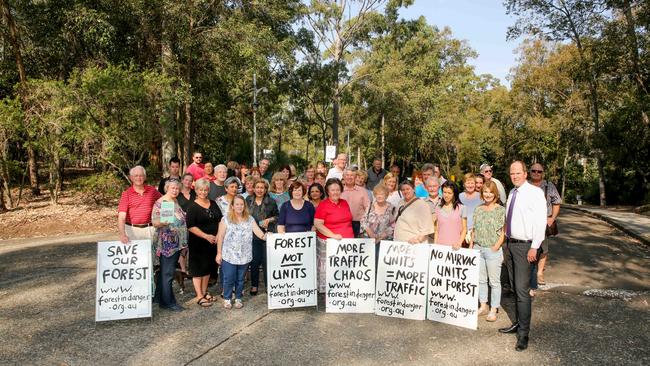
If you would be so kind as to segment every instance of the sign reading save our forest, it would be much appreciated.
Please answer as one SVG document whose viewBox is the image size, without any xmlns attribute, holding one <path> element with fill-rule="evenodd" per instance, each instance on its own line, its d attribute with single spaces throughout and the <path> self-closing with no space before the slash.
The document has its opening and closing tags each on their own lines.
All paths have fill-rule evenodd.
<svg viewBox="0 0 650 366">
<path fill-rule="evenodd" d="M 103 321 L 138 318 L 151 317 L 152 284 L 151 273 L 151 240 L 134 240 L 126 245 L 118 241 L 98 242 L 97 249 L 96 298 L 96 321 Z"/>
<path fill-rule="evenodd" d="M 326 311 L 334 313 L 373 313 L 375 300 L 375 244 L 374 239 L 345 239 L 341 240 L 327 239 L 326 284 Z"/>
<path fill-rule="evenodd" d="M 267 258 L 268 309 L 276 309 L 313 306 L 317 306 L 316 251 L 316 237 L 314 232 L 275 234 L 268 235 L 266 244 Z"/>
</svg>

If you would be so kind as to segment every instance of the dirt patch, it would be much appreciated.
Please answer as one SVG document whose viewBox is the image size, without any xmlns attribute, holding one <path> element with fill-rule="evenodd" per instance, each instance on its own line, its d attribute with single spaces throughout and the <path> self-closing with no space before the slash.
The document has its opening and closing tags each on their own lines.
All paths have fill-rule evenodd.
<svg viewBox="0 0 650 366">
<path fill-rule="evenodd" d="M 0 214 L 0 240 L 18 238 L 44 237 L 71 234 L 89 234 L 113 231 L 117 231 L 117 205 L 105 207 L 81 203 L 83 197 L 81 192 L 71 191 L 63 191 L 58 205 L 51 205 L 47 193 L 33 199 L 29 198 L 18 207 L 12 210 Z"/>
</svg>

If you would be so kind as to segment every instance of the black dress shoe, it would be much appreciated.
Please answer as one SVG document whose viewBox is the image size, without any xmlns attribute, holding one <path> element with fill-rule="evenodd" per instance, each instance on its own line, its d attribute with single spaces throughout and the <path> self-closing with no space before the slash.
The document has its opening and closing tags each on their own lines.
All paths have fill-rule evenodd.
<svg viewBox="0 0 650 366">
<path fill-rule="evenodd" d="M 518 337 L 518 338 L 515 350 L 520 352 L 526 350 L 528 346 L 528 340 L 529 340 L 528 336 L 521 336 L 523 337 Z"/>
<path fill-rule="evenodd" d="M 513 323 L 511 326 L 503 328 L 498 329 L 498 332 L 506 334 L 512 333 L 516 333 L 519 327 L 519 324 L 517 323 Z"/>
</svg>

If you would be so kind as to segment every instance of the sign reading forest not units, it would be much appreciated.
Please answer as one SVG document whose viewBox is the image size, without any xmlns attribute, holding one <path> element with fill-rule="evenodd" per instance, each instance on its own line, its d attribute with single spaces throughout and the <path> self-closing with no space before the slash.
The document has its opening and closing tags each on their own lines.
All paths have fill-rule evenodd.
<svg viewBox="0 0 650 366">
<path fill-rule="evenodd" d="M 375 244 L 374 239 L 345 239 L 341 240 L 327 239 L 326 284 L 326 311 L 334 313 L 373 313 L 375 298 Z"/>
<path fill-rule="evenodd" d="M 379 315 L 418 320 L 424 320 L 426 316 L 426 292 L 428 276 L 429 244 L 411 244 L 403 242 L 381 241 L 376 287 L 376 296 L 375 313 Z"/>
<path fill-rule="evenodd" d="M 428 306 L 427 319 L 471 329 L 477 329 L 478 280 L 479 276 L 479 252 L 471 249 L 464 249 L 454 250 L 450 247 L 435 244 L 431 246 L 429 267 Z"/>
<path fill-rule="evenodd" d="M 151 240 L 134 240 L 125 245 L 118 241 L 98 242 L 97 250 L 96 299 L 96 321 L 103 321 L 138 318 L 151 317 L 152 284 L 151 273 Z"/>
<path fill-rule="evenodd" d="M 268 235 L 266 244 L 267 258 L 268 308 L 273 309 L 313 306 L 317 306 L 316 251 L 316 237 L 314 232 L 275 234 Z"/>
</svg>

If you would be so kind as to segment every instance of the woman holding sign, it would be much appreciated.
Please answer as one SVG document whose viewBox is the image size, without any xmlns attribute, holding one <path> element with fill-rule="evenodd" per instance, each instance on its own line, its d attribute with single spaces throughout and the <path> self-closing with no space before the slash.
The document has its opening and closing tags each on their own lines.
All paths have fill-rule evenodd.
<svg viewBox="0 0 650 366">
<path fill-rule="evenodd" d="M 434 228 L 429 206 L 425 201 L 416 197 L 415 190 L 416 188 L 413 182 L 406 180 L 400 184 L 400 190 L 403 196 L 404 202 L 398 209 L 393 240 L 406 242 L 413 244 L 426 243 L 429 235 L 434 232 Z"/>
<path fill-rule="evenodd" d="M 467 216 L 464 206 L 460 203 L 458 187 L 452 181 L 446 181 L 442 186 L 443 195 L 440 204 L 435 210 L 435 230 L 434 243 L 438 244 L 451 246 L 455 249 L 461 248 L 462 244 L 465 239 L 467 231 Z"/>
<path fill-rule="evenodd" d="M 249 213 L 247 207 L 246 202 L 239 194 L 231 201 L 228 213 L 222 220 L 219 225 L 219 233 L 217 241 L 217 254 L 215 259 L 222 267 L 224 290 L 224 308 L 229 309 L 233 306 L 231 302 L 233 289 L 235 286 L 235 308 L 240 309 L 243 307 L 242 298 L 244 283 L 244 278 L 249 264 L 253 258 L 252 247 L 253 233 L 262 240 L 266 240 L 266 234 L 260 229 L 255 220 Z"/>
<path fill-rule="evenodd" d="M 210 307 L 215 299 L 207 291 L 210 274 L 214 272 L 215 263 L 214 259 L 217 253 L 216 245 L 217 241 L 218 225 L 222 218 L 221 212 L 216 202 L 208 199 L 210 187 L 210 182 L 202 178 L 195 183 L 196 199 L 189 206 L 187 212 L 187 226 L 189 233 L 189 267 L 195 289 L 197 304 L 203 307 Z"/>
<path fill-rule="evenodd" d="M 183 311 L 182 307 L 177 304 L 173 293 L 172 286 L 177 263 L 180 256 L 185 256 L 187 252 L 187 239 L 186 216 L 177 199 L 181 189 L 181 183 L 175 179 L 166 180 L 164 187 L 165 195 L 156 201 L 152 210 L 152 224 L 156 229 L 154 236 L 155 252 L 160 264 L 160 271 L 157 280 L 154 297 L 154 302 L 158 302 L 160 307 L 174 311 Z"/>
<path fill-rule="evenodd" d="M 498 204 L 499 196 L 498 188 L 494 182 L 489 181 L 482 187 L 481 198 L 485 203 L 474 210 L 474 228 L 469 248 L 474 248 L 480 251 L 479 274 L 479 297 L 480 307 L 478 315 L 482 315 L 488 312 L 487 302 L 488 298 L 488 278 L 491 292 L 490 310 L 485 320 L 492 322 L 496 321 L 498 308 L 500 307 L 501 289 L 501 283 L 500 278 L 503 259 L 503 252 L 501 246 L 504 241 L 505 208 Z"/>
<path fill-rule="evenodd" d="M 294 181 L 289 188 L 289 192 L 291 195 L 291 199 L 288 204 L 284 204 L 280 210 L 278 225 L 278 232 L 281 233 L 302 232 L 313 231 L 313 227 L 315 211 L 314 206 L 308 201 L 304 200 L 305 186 L 299 181 Z"/>
<path fill-rule="evenodd" d="M 354 233 L 352 227 L 352 216 L 349 205 L 345 200 L 340 198 L 343 191 L 343 185 L 338 178 L 329 178 L 324 186 L 328 197 L 319 204 L 315 212 L 314 225 L 317 231 L 317 268 L 318 286 L 319 292 L 325 292 L 326 282 L 326 262 L 327 258 L 326 241 L 329 238 L 340 240 L 344 238 L 354 238 Z"/>
<path fill-rule="evenodd" d="M 254 183 L 253 195 L 246 198 L 247 205 L 250 213 L 261 228 L 267 232 L 275 232 L 279 212 L 275 201 L 268 195 L 269 183 L 263 179 L 256 179 Z M 254 296 L 258 294 L 259 278 L 259 271 L 261 264 L 266 272 L 266 242 L 253 236 L 253 258 L 250 265 L 251 275 L 251 284 L 250 295 Z"/>
</svg>

